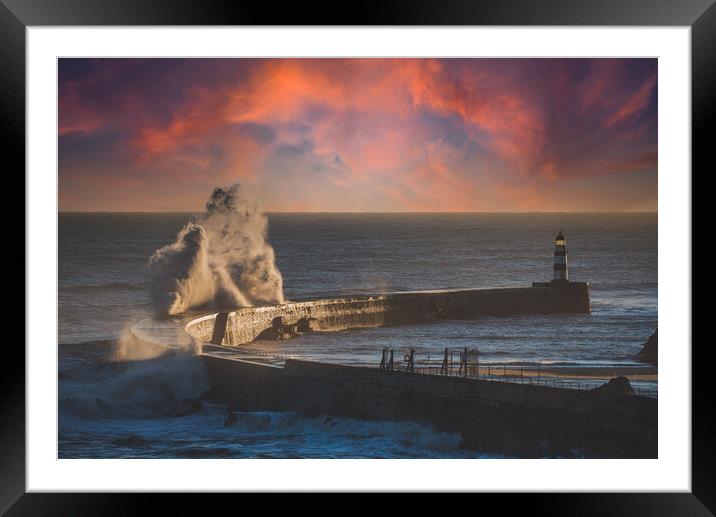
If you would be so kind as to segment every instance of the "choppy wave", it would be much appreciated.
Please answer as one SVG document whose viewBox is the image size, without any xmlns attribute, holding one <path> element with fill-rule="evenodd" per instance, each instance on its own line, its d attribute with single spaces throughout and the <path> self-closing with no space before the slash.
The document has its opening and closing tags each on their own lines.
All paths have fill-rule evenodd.
<svg viewBox="0 0 716 517">
<path fill-rule="evenodd" d="M 107 283 L 85 284 L 62 286 L 63 293 L 72 294 L 97 293 L 111 293 L 117 290 L 127 290 L 145 293 L 147 289 L 146 283 L 120 282 L 109 282 Z"/>
<path fill-rule="evenodd" d="M 174 414 L 184 401 L 200 396 L 208 387 L 206 371 L 200 359 L 188 351 L 173 351 L 148 360 L 116 361 L 123 345 L 118 341 L 102 341 L 60 346 L 59 377 L 59 406 L 61 412 L 84 418 L 110 418 L 149 417 Z"/>
<path fill-rule="evenodd" d="M 309 417 L 296 412 L 238 412 L 235 425 L 224 426 L 225 407 L 217 405 L 207 405 L 200 413 L 178 418 L 165 417 L 136 420 L 77 420 L 74 415 L 68 416 L 61 424 L 61 457 L 107 457 L 222 458 L 409 458 L 488 458 L 505 456 L 462 450 L 460 434 L 435 431 L 431 426 L 408 422 L 380 421 L 368 421 L 327 416 Z"/>
</svg>

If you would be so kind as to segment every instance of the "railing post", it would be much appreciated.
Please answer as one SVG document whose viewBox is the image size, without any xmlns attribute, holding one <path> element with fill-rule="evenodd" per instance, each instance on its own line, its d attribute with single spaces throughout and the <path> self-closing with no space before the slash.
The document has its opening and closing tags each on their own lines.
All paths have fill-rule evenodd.
<svg viewBox="0 0 716 517">
<path fill-rule="evenodd" d="M 475 368 L 477 375 L 478 379 L 480 374 L 479 369 L 479 348 L 476 348 L 475 359 Z"/>
<path fill-rule="evenodd" d="M 467 347 L 464 347 L 464 351 L 460 353 L 460 363 L 459 368 L 458 375 L 465 377 L 467 377 L 468 371 L 468 354 Z"/>
</svg>

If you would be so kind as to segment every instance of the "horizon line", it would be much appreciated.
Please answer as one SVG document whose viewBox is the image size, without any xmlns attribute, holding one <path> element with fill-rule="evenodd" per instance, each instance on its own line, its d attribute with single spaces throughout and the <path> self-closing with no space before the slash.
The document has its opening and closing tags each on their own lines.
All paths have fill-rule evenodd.
<svg viewBox="0 0 716 517">
<path fill-rule="evenodd" d="M 658 210 L 611 211 L 607 210 L 583 211 L 546 211 L 542 210 L 530 211 L 402 211 L 398 210 L 386 211 L 332 211 L 328 210 L 322 211 L 291 211 L 287 210 L 273 211 L 269 210 L 262 212 L 266 214 L 658 214 Z M 118 211 L 104 210 L 58 210 L 58 214 L 199 214 L 204 211 L 141 211 L 122 210 Z"/>
</svg>

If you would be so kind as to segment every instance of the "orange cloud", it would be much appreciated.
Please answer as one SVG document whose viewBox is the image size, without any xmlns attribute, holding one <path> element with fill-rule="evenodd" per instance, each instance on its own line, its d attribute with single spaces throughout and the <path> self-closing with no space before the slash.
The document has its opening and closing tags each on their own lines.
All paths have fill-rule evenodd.
<svg viewBox="0 0 716 517">
<path fill-rule="evenodd" d="M 88 172 L 119 161 L 117 182 L 144 177 L 165 189 L 173 180 L 210 187 L 239 178 L 250 180 L 269 198 L 264 203 L 272 209 L 342 206 L 336 199 L 351 194 L 369 210 L 374 197 L 383 206 L 412 210 L 538 209 L 545 201 L 543 189 L 588 175 L 624 174 L 656 165 L 654 121 L 636 115 L 651 112 L 657 72 L 632 71 L 620 60 L 536 60 L 369 59 L 225 59 L 219 60 L 153 61 L 123 60 L 106 66 L 87 78 L 75 78 L 60 85 L 60 138 L 81 135 L 88 141 L 85 148 L 69 139 L 61 140 L 61 172 L 69 167 Z M 116 134 L 117 146 L 102 134 Z"/>
</svg>

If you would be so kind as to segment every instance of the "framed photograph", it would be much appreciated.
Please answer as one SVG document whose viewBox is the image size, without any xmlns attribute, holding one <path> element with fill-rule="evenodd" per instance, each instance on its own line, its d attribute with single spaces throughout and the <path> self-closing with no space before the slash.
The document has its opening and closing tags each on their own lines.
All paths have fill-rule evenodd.
<svg viewBox="0 0 716 517">
<path fill-rule="evenodd" d="M 692 347 L 692 311 L 707 310 L 691 294 L 708 293 L 713 254 L 704 218 L 694 215 L 693 188 L 692 170 L 705 164 L 714 110 L 716 9 L 711 2 L 558 2 L 402 5 L 385 4 L 346 20 L 319 20 L 306 12 L 265 13 L 231 4 L 157 3 L 150 10 L 133 3 L 2 2 L 3 114 L 10 150 L 24 164 L 26 197 L 26 349 L 8 348 L 3 427 L 3 507 L 12 515 L 47 513 L 61 506 L 74 515 L 114 509 L 139 510 L 131 496 L 81 495 L 72 492 L 178 492 L 333 491 L 550 492 L 523 503 L 574 514 L 708 515 L 714 510 L 711 383 L 704 352 Z M 692 255 L 692 235 L 708 242 L 703 252 Z M 692 284 L 692 263 L 704 273 Z"/>
</svg>

